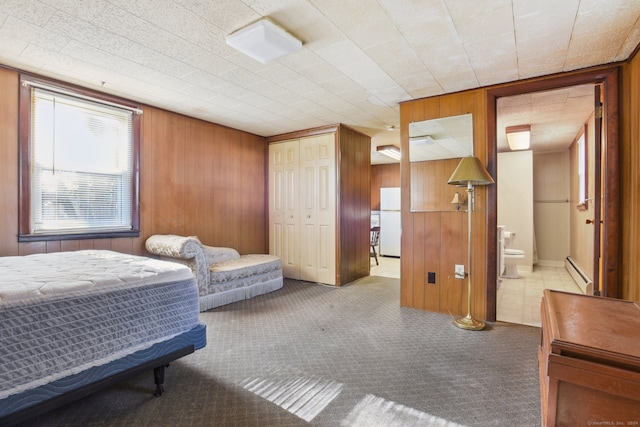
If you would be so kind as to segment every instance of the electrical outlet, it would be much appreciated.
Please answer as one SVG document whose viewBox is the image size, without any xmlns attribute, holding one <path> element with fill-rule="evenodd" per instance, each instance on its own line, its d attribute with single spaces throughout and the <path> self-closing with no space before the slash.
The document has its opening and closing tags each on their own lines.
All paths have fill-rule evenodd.
<svg viewBox="0 0 640 427">
<path fill-rule="evenodd" d="M 458 279 L 464 279 L 465 277 L 465 272 L 464 265 L 458 264 L 456 264 L 455 267 L 455 278 Z"/>
</svg>

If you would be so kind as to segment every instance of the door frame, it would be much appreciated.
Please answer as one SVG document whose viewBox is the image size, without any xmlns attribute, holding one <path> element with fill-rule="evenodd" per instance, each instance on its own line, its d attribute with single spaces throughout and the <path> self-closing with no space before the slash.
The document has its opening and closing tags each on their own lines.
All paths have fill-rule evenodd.
<svg viewBox="0 0 640 427">
<path fill-rule="evenodd" d="M 547 76 L 488 89 L 486 93 L 486 111 L 487 123 L 486 128 L 487 152 L 486 165 L 489 172 L 495 179 L 497 175 L 497 98 L 543 91 L 584 84 L 601 84 L 604 91 L 603 116 L 604 120 L 605 144 L 603 148 L 602 180 L 603 204 L 602 216 L 604 220 L 601 243 L 602 263 L 600 288 L 605 291 L 602 296 L 618 298 L 620 294 L 619 275 L 620 232 L 621 228 L 620 207 L 619 134 L 619 104 L 618 100 L 619 80 L 619 66 L 611 66 L 591 69 L 568 74 Z M 496 267 L 497 255 L 497 191 L 496 186 L 487 186 L 487 201 L 485 213 L 487 217 L 486 260 L 487 281 L 486 288 L 486 321 L 496 321 L 497 271 Z"/>
</svg>

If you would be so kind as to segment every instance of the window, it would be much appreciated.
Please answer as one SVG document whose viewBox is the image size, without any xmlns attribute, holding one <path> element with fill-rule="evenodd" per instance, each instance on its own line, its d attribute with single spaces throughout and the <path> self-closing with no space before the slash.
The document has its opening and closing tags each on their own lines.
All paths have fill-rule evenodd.
<svg viewBox="0 0 640 427">
<path fill-rule="evenodd" d="M 113 102 L 100 95 L 70 90 L 67 85 L 59 87 L 38 79 L 29 79 L 23 76 L 21 91 L 21 160 L 20 241 L 133 236 L 138 236 L 138 190 L 137 171 L 139 123 L 135 108 Z"/>
<path fill-rule="evenodd" d="M 578 207 L 587 209 L 588 190 L 587 192 L 587 172 L 588 168 L 587 161 L 587 150 L 585 138 L 585 132 L 583 131 L 576 143 L 577 147 L 578 167 Z"/>
</svg>

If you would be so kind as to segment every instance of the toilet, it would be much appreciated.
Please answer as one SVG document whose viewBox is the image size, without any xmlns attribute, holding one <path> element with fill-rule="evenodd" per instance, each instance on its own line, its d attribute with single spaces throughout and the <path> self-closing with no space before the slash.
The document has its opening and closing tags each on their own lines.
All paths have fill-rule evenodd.
<svg viewBox="0 0 640 427">
<path fill-rule="evenodd" d="M 498 234 L 499 264 L 499 276 L 507 278 L 519 278 L 517 267 L 518 262 L 525 258 L 525 254 L 522 250 L 511 248 L 510 246 L 515 238 L 515 232 L 512 232 L 505 230 L 505 226 L 499 224 L 498 229 Z"/>
</svg>

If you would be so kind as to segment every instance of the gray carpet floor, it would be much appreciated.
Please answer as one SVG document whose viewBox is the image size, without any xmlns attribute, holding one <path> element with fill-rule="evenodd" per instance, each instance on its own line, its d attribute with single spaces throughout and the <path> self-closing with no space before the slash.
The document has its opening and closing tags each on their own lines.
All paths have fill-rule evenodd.
<svg viewBox="0 0 640 427">
<path fill-rule="evenodd" d="M 33 426 L 342 426 L 346 427 L 397 426 L 540 426 L 540 401 L 537 367 L 537 349 L 540 339 L 540 328 L 497 322 L 478 332 L 462 330 L 454 326 L 449 315 L 399 307 L 399 280 L 370 276 L 339 288 L 286 279 L 283 288 L 275 292 L 201 313 L 201 320 L 207 324 L 207 347 L 172 363 L 165 373 L 165 395 L 154 399 L 153 373 L 141 375 L 33 419 L 24 425 Z"/>
</svg>

